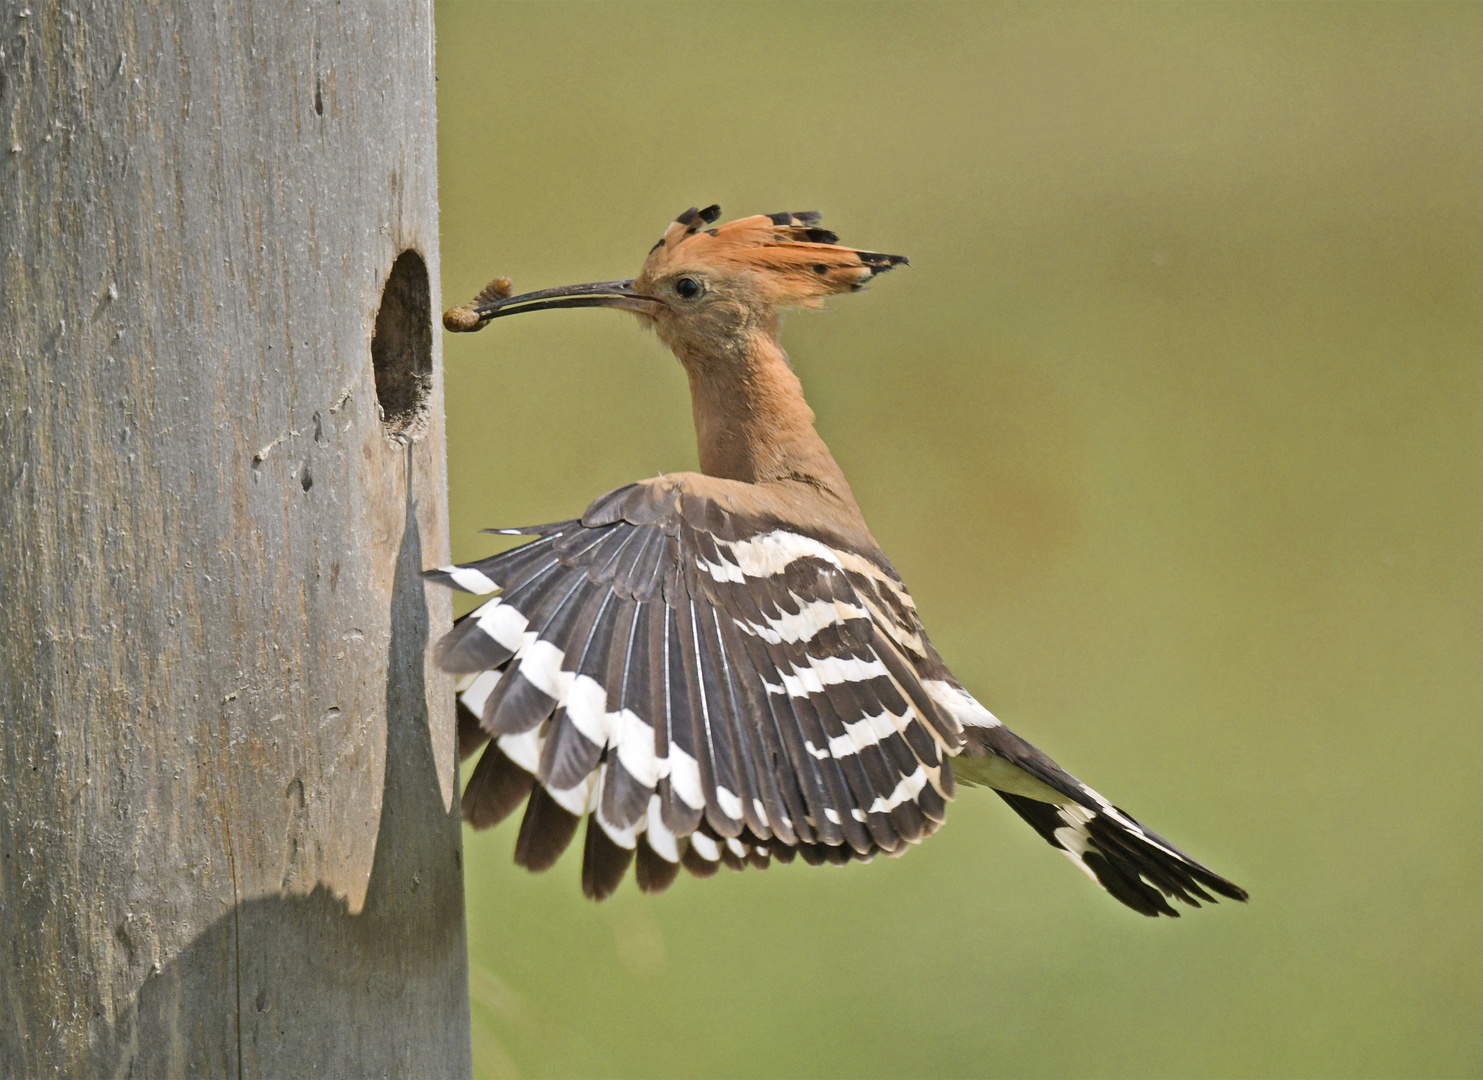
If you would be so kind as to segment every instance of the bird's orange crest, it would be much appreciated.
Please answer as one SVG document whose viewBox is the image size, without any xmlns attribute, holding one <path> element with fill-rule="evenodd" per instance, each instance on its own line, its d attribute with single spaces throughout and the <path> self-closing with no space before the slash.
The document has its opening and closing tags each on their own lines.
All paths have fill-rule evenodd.
<svg viewBox="0 0 1483 1080">
<path fill-rule="evenodd" d="M 909 262 L 907 257 L 840 247 L 836 234 L 817 225 L 822 216 L 818 211 L 788 212 L 750 216 L 709 228 L 720 216 L 719 205 L 701 209 L 692 207 L 677 217 L 650 252 L 636 283 L 652 282 L 688 269 L 750 274 L 776 306 L 818 307 L 828 295 L 858 290 L 874 276 Z"/>
</svg>

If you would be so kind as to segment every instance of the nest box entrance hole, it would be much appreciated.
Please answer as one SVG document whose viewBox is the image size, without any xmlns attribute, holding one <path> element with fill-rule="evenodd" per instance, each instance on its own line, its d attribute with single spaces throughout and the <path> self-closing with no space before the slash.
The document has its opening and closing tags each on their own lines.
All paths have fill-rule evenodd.
<svg viewBox="0 0 1483 1080">
<path fill-rule="evenodd" d="M 413 249 L 400 252 L 386 280 L 376 317 L 371 343 L 376 391 L 383 427 L 388 436 L 415 440 L 425 428 L 432 377 L 432 319 L 429 275 L 423 258 Z"/>
</svg>

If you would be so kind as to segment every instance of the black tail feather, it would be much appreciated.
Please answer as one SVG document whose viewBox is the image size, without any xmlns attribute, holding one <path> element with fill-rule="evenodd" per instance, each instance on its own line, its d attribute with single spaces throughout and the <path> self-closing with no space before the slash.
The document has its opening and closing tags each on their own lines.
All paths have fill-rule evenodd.
<svg viewBox="0 0 1483 1080">
<path fill-rule="evenodd" d="M 1164 897 L 1173 898 L 1193 907 L 1216 900 L 1211 891 L 1235 900 L 1247 900 L 1247 893 L 1117 811 L 1139 831 L 1129 827 L 1110 812 L 1090 810 L 1074 803 L 1065 807 L 998 790 L 998 794 L 1050 844 L 1065 853 L 1088 872 L 1113 897 L 1143 915 L 1178 917 L 1179 913 Z"/>
</svg>

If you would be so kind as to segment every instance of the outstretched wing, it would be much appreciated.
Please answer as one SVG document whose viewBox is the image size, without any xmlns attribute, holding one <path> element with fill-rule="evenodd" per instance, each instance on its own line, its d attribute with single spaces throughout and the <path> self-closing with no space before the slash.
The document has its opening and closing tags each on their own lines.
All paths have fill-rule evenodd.
<svg viewBox="0 0 1483 1080">
<path fill-rule="evenodd" d="M 460 681 L 461 743 L 467 754 L 491 738 L 464 792 L 464 815 L 478 827 L 492 824 L 526 801 L 516 860 L 537 870 L 553 863 L 587 814 L 583 888 L 594 897 L 611 894 L 636 853 L 641 887 L 664 888 L 681 863 L 704 874 L 723 862 L 765 864 L 769 856 L 835 861 L 897 853 L 936 830 L 954 790 L 946 757 L 963 745 L 962 724 L 934 698 L 933 670 L 910 597 L 883 558 L 728 505 L 672 476 L 617 490 L 595 502 L 580 519 L 521 531 L 538 539 L 475 564 L 428 571 L 427 577 L 470 592 L 499 594 L 459 622 L 437 647 L 437 660 Z"/>
</svg>

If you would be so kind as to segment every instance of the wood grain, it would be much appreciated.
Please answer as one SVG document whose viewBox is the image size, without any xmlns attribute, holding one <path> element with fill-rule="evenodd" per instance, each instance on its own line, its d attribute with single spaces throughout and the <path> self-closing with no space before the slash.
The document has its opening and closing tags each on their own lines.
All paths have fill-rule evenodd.
<svg viewBox="0 0 1483 1080">
<path fill-rule="evenodd" d="M 4 5 L 0 22 L 0 514 L 0 1075 L 269 1076 L 470 1074 L 465 940 L 450 687 L 426 665 L 426 642 L 450 621 L 447 596 L 424 593 L 416 571 L 447 558 L 441 355 L 426 320 L 439 305 L 432 6 L 428 1 L 299 6 L 176 0 L 160 4 Z M 403 252 L 382 360 L 421 369 L 383 421 L 371 344 L 388 275 Z"/>
</svg>

